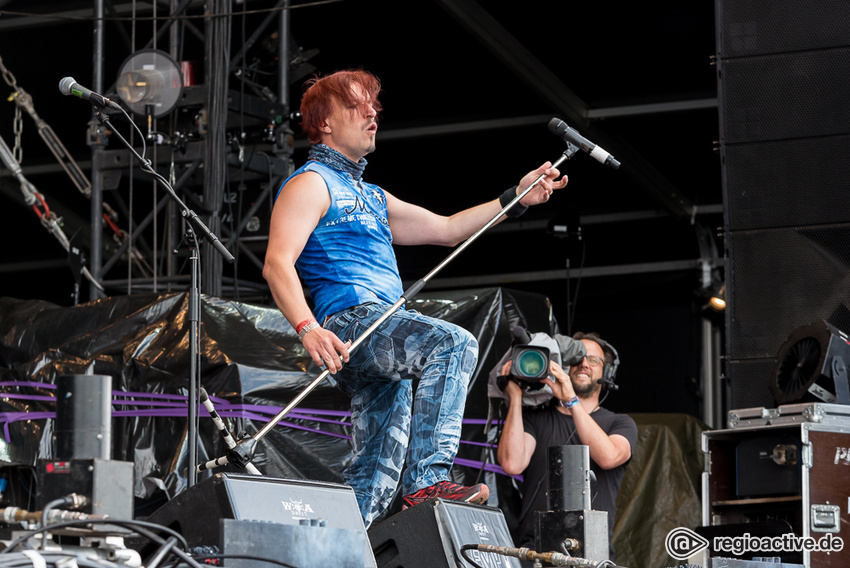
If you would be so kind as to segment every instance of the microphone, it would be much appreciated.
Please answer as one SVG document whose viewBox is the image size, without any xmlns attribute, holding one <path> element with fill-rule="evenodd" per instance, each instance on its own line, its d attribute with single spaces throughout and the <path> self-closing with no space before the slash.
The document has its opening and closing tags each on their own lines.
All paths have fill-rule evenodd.
<svg viewBox="0 0 850 568">
<path fill-rule="evenodd" d="M 524 345 L 531 343 L 531 338 L 527 331 L 523 327 L 519 326 L 515 326 L 511 328 L 512 340 L 512 345 L 517 345 L 515 344 Z"/>
<path fill-rule="evenodd" d="M 62 94 L 67 96 L 72 95 L 88 101 L 94 105 L 103 108 L 109 108 L 117 110 L 123 110 L 117 103 L 78 84 L 73 77 L 68 76 L 62 79 L 59 84 L 59 89 Z"/>
<path fill-rule="evenodd" d="M 617 170 L 621 164 L 613 156 L 603 149 L 582 136 L 575 130 L 558 118 L 552 118 L 547 126 L 553 134 L 562 138 L 565 142 L 577 146 L 601 163 Z"/>
</svg>

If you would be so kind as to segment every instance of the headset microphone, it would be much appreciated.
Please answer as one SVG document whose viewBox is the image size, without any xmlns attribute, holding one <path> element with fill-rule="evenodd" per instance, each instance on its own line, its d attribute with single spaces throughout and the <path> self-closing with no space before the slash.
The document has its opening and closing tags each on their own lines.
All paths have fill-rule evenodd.
<svg viewBox="0 0 850 568">
<path fill-rule="evenodd" d="M 613 354 L 613 361 L 605 366 L 603 372 L 603 377 L 597 381 L 600 384 L 606 389 L 612 391 L 618 390 L 619 386 L 615 383 L 615 379 L 620 360 L 617 350 L 609 343 L 600 339 L 595 340 L 604 348 L 602 349 L 608 348 Z"/>
</svg>

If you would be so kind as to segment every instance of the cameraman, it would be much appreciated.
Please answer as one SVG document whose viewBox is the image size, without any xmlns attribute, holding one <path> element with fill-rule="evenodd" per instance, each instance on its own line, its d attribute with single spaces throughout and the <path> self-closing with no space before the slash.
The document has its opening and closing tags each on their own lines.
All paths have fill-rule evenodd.
<svg viewBox="0 0 850 568">
<path fill-rule="evenodd" d="M 589 446 L 590 464 L 597 481 L 591 504 L 593 509 L 608 511 L 609 544 L 613 530 L 617 492 L 637 440 L 637 427 L 631 417 L 612 412 L 599 406 L 604 367 L 613 363 L 616 355 L 596 333 L 576 333 L 572 338 L 583 342 L 587 355 L 569 369 L 569 375 L 554 361 L 550 362 L 550 377 L 540 381 L 550 387 L 554 395 L 551 404 L 523 411 L 521 386 L 513 380 L 507 381 L 505 392 L 510 402 L 496 457 L 507 475 L 523 475 L 521 514 L 515 540 L 515 546 L 534 548 L 534 511 L 548 511 L 547 490 L 548 469 L 546 455 L 547 447 L 575 444 Z M 500 375 L 510 375 L 511 369 L 509 360 L 500 370 Z M 613 545 L 610 554 L 613 560 Z"/>
</svg>

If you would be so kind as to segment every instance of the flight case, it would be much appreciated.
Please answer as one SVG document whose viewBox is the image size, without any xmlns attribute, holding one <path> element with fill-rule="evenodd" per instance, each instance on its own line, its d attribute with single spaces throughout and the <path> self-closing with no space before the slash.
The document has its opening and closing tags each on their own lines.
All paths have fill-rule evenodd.
<svg viewBox="0 0 850 568">
<path fill-rule="evenodd" d="M 850 566 L 850 430 L 850 406 L 818 403 L 787 404 L 774 408 L 752 408 L 729 411 L 727 429 L 703 432 L 702 443 L 706 466 L 702 482 L 702 511 L 704 535 L 719 535 L 727 527 L 732 536 L 755 535 L 775 536 L 788 533 L 828 546 L 830 550 L 789 550 L 784 548 L 750 555 L 750 557 L 780 557 L 782 562 L 802 564 L 809 568 Z M 837 552 L 837 538 L 847 545 Z M 711 556 L 732 556 L 713 550 Z"/>
</svg>

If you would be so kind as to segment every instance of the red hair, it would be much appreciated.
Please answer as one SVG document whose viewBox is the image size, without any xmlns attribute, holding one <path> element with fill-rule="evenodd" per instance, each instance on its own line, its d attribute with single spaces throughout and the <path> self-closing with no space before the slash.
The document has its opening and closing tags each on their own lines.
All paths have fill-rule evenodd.
<svg viewBox="0 0 850 568">
<path fill-rule="evenodd" d="M 358 84 L 364 90 L 368 101 L 377 113 L 382 108 L 378 99 L 381 88 L 380 80 L 373 74 L 363 70 L 349 70 L 337 72 L 321 78 L 315 77 L 306 82 L 300 107 L 301 117 L 301 127 L 307 135 L 310 143 L 315 144 L 321 142 L 322 133 L 321 128 L 325 120 L 333 111 L 333 105 L 334 99 L 345 106 L 354 106 L 365 103 L 356 97 L 352 91 L 352 84 Z"/>
</svg>

